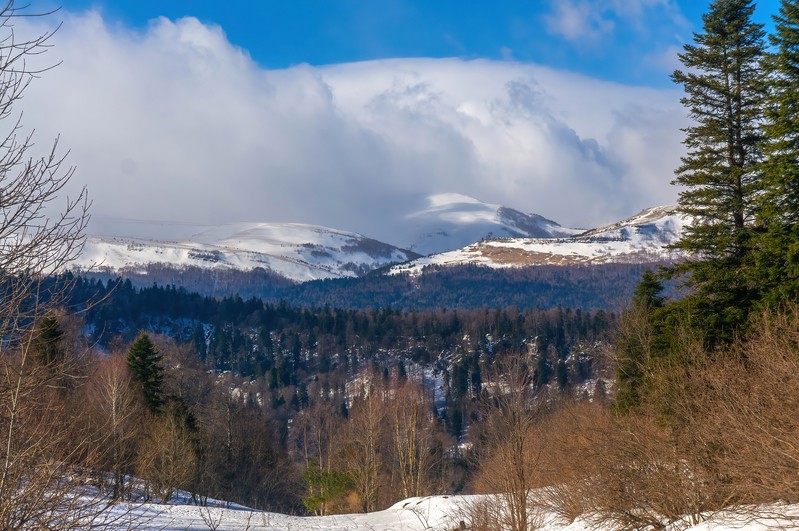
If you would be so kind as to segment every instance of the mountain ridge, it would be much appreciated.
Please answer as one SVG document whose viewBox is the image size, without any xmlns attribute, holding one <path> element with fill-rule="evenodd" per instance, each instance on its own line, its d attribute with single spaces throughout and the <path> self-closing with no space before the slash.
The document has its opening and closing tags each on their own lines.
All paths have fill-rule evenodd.
<svg viewBox="0 0 799 531">
<path fill-rule="evenodd" d="M 497 204 L 487 203 L 465 195 L 456 193 L 442 193 L 424 197 L 424 204 L 405 216 L 405 220 L 409 227 L 401 242 L 401 246 L 423 255 L 428 255 L 457 249 L 486 238 L 511 237 L 532 237 L 547 238 L 573 235 L 581 230 L 563 227 L 556 222 L 536 214 L 526 214 L 518 210 Z"/>
<path fill-rule="evenodd" d="M 431 255 L 391 267 L 387 274 L 421 274 L 425 268 L 433 266 L 480 265 L 493 268 L 526 267 L 545 265 L 580 265 L 606 263 L 644 263 L 667 262 L 679 259 L 682 255 L 668 247 L 679 239 L 683 227 L 692 221 L 677 212 L 676 205 L 650 207 L 631 217 L 612 224 L 580 232 L 568 237 L 552 238 L 502 238 L 481 240 L 457 250 Z"/>
<path fill-rule="evenodd" d="M 411 231 L 423 227 L 426 233 L 417 234 L 417 248 L 438 248 L 465 240 L 464 245 L 424 256 L 412 249 L 398 247 L 354 232 L 298 223 L 233 223 L 211 226 L 157 223 L 157 230 L 166 237 L 160 239 L 107 235 L 92 235 L 87 238 L 84 252 L 75 264 L 78 270 L 102 269 L 107 272 L 147 274 L 147 267 L 156 264 L 174 268 L 226 269 L 245 272 L 261 268 L 293 282 L 360 277 L 373 272 L 417 275 L 427 266 L 480 265 L 495 268 L 608 263 L 640 263 L 672 261 L 680 257 L 667 246 L 677 241 L 683 228 L 690 220 L 679 215 L 674 205 L 652 207 L 618 222 L 588 230 L 567 228 L 537 214 L 525 214 L 511 208 L 486 203 L 458 194 L 439 194 L 426 198 L 427 208 L 409 214 Z"/>
<path fill-rule="evenodd" d="M 301 282 L 326 278 L 339 278 L 360 276 L 374 269 L 415 258 L 420 255 L 355 233 L 311 225 L 291 223 L 237 223 L 204 228 L 182 241 L 154 240 L 141 238 L 106 236 L 89 236 L 81 256 L 75 264 L 81 269 L 102 269 L 110 271 L 143 270 L 149 264 L 163 264 L 168 266 L 230 269 L 246 271 L 262 267 L 294 281 Z"/>
</svg>

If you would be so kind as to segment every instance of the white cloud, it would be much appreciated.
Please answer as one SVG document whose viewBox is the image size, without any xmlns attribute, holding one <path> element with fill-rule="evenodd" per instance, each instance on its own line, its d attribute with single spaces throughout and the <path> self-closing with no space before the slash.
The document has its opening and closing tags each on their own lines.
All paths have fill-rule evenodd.
<svg viewBox="0 0 799 531">
<path fill-rule="evenodd" d="M 553 10 L 545 16 L 548 31 L 552 34 L 558 35 L 570 41 L 592 41 L 613 30 L 614 25 L 613 20 L 605 16 L 605 10 L 599 3 L 582 0 L 559 0 L 553 4 Z"/>
<path fill-rule="evenodd" d="M 669 184 L 682 151 L 680 127 L 686 125 L 676 91 L 629 87 L 530 64 L 450 59 L 399 59 L 319 67 L 301 66 L 283 70 L 262 70 L 246 53 L 230 44 L 221 30 L 188 17 L 175 22 L 158 18 L 141 34 L 107 24 L 98 13 L 68 16 L 48 56 L 64 63 L 32 84 L 24 102 L 26 127 L 36 127 L 39 143 L 60 132 L 63 144 L 71 148 L 70 162 L 78 166 L 74 184 L 88 183 L 95 218 L 118 217 L 210 223 L 233 221 L 284 221 L 314 223 L 355 231 L 403 245 L 398 227 L 407 213 L 418 209 L 422 197 L 433 193 L 456 192 L 542 215 L 571 226 L 590 226 L 626 216 L 641 208 L 674 201 L 676 193 Z"/>
<path fill-rule="evenodd" d="M 614 31 L 617 26 L 617 21 L 621 21 L 641 33 L 649 33 L 652 21 L 647 16 L 654 13 L 659 18 L 654 21 L 660 27 L 666 20 L 679 27 L 684 27 L 688 24 L 674 0 L 551 0 L 550 11 L 544 15 L 544 21 L 550 34 L 557 35 L 575 43 L 595 43 L 603 36 Z"/>
</svg>

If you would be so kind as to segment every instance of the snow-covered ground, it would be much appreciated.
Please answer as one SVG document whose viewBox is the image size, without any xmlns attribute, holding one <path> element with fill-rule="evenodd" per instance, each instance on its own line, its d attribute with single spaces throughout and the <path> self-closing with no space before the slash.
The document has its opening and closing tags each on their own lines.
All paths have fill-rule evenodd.
<svg viewBox="0 0 799 531">
<path fill-rule="evenodd" d="M 114 527 L 121 530 L 133 528 L 143 530 L 203 530 L 214 529 L 235 531 L 250 530 L 272 530 L 287 531 L 310 530 L 338 531 L 353 530 L 391 531 L 456 530 L 462 527 L 461 521 L 468 528 L 468 514 L 470 506 L 486 501 L 487 496 L 435 496 L 409 499 L 399 502 L 386 510 L 367 514 L 351 514 L 320 517 L 301 517 L 265 512 L 253 511 L 242 508 L 200 507 L 187 505 L 167 505 L 147 504 L 131 507 L 120 503 L 108 517 L 116 519 Z M 684 521 L 666 528 L 671 531 L 703 531 L 796 529 L 799 521 L 770 517 L 762 511 L 759 517 L 728 512 L 708 515 L 706 520 L 696 525 Z M 583 519 L 567 522 L 550 514 L 542 514 L 536 518 L 537 528 L 546 531 L 570 531 L 609 530 L 613 528 L 595 526 Z M 799 519 L 799 506 L 788 506 L 779 513 Z"/>
<path fill-rule="evenodd" d="M 240 223 L 208 227 L 177 227 L 162 227 L 163 233 L 183 236 L 177 241 L 163 241 L 140 238 L 96 235 L 88 237 L 83 253 L 74 265 L 86 269 L 92 267 L 106 268 L 116 271 L 140 268 L 148 264 L 164 264 L 174 267 L 228 268 L 247 271 L 259 267 L 271 270 L 292 280 L 305 281 L 327 278 L 354 277 L 383 266 L 408 260 L 416 255 L 357 234 L 309 225 L 281 223 Z"/>
<path fill-rule="evenodd" d="M 674 206 L 652 208 L 615 224 L 587 231 L 562 227 L 555 222 L 533 214 L 526 214 L 499 205 L 485 203 L 464 195 L 449 193 L 426 197 L 418 208 L 405 216 L 406 225 L 395 235 L 409 251 L 354 233 L 317 226 L 291 223 L 240 223 L 211 226 L 129 220 L 103 221 L 104 230 L 90 234 L 83 253 L 75 265 L 83 269 L 97 266 L 118 272 L 143 271 L 148 264 L 164 264 L 174 267 L 227 268 L 246 271 L 261 267 L 298 282 L 329 278 L 354 277 L 393 264 L 392 273 L 419 273 L 426 266 L 477 264 L 499 268 L 548 264 L 565 265 L 618 262 L 637 263 L 670 260 L 677 256 L 665 246 L 676 241 L 688 221 L 677 214 Z"/>
<path fill-rule="evenodd" d="M 405 216 L 403 234 L 398 236 L 402 241 L 402 246 L 423 255 L 438 253 L 460 248 L 486 238 L 509 238 L 527 237 L 546 238 L 570 236 L 583 231 L 563 227 L 553 221 L 534 214 L 527 214 L 496 204 L 485 203 L 471 197 L 455 193 L 444 193 L 425 197 L 423 204 Z"/>
<path fill-rule="evenodd" d="M 642 263 L 672 260 L 679 257 L 677 252 L 667 249 L 668 245 L 677 241 L 683 229 L 690 221 L 678 214 L 673 206 L 650 208 L 628 219 L 609 226 L 594 229 L 566 238 L 509 238 L 484 240 L 456 250 L 425 257 L 392 267 L 390 273 L 395 274 L 405 273 L 418 274 L 427 266 L 448 266 L 472 264 L 496 268 L 503 268 L 542 265 L 566 265 L 612 263 Z"/>
</svg>

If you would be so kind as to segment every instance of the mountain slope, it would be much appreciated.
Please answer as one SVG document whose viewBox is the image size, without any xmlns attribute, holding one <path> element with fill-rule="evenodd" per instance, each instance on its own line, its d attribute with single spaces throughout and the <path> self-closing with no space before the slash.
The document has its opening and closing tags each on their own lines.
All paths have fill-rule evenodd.
<svg viewBox="0 0 799 531">
<path fill-rule="evenodd" d="M 571 265 L 605 263 L 638 263 L 668 261 L 679 258 L 679 254 L 666 247 L 677 240 L 683 227 L 691 221 L 677 214 L 675 206 L 662 206 L 647 209 L 630 218 L 611 225 L 590 230 L 565 238 L 508 238 L 484 240 L 453 251 L 437 254 L 392 267 L 389 273 L 396 274 L 404 273 L 419 274 L 425 266 L 445 266 L 473 264 L 497 268 L 545 265 Z"/>
<path fill-rule="evenodd" d="M 299 282 L 327 278 L 357 277 L 378 268 L 418 257 L 418 255 L 354 233 L 303 224 L 240 223 L 208 227 L 196 227 L 196 233 L 180 241 L 157 241 L 141 238 L 130 238 L 107 236 L 90 236 L 76 265 L 84 269 L 94 266 L 115 271 L 135 270 L 149 264 L 163 264 L 173 267 L 227 268 L 247 271 L 256 268 L 263 268 Z"/>
<path fill-rule="evenodd" d="M 565 228 L 550 220 L 456 194 L 441 194 L 425 198 L 426 207 L 407 216 L 407 226 L 398 229 L 398 237 L 404 237 L 416 251 L 447 250 L 425 257 L 358 234 L 311 225 L 284 223 L 243 223 L 214 226 L 197 226 L 161 223 L 141 230 L 142 222 L 136 222 L 134 227 L 115 227 L 113 234 L 136 234 L 140 237 L 91 236 L 76 266 L 86 269 L 95 264 L 106 271 L 146 273 L 147 266 L 159 264 L 178 269 L 189 267 L 246 271 L 261 268 L 297 282 L 323 279 L 360 277 L 374 270 L 390 266 L 390 273 L 419 273 L 425 266 L 480 265 L 499 268 L 545 265 L 574 265 L 596 263 L 644 263 L 674 260 L 679 256 L 666 246 L 677 240 L 687 220 L 679 216 L 673 206 L 650 208 L 618 223 L 586 231 Z M 145 238 L 142 230 L 165 235 L 161 240 Z M 448 250 L 458 243 L 460 248 Z"/>
<path fill-rule="evenodd" d="M 569 236 L 581 231 L 562 227 L 555 222 L 534 214 L 526 214 L 510 208 L 494 204 L 485 203 L 471 197 L 454 193 L 448 193 L 428 196 L 420 207 L 406 216 L 403 246 L 422 255 L 426 255 L 454 250 L 487 238 L 547 238 Z"/>
</svg>

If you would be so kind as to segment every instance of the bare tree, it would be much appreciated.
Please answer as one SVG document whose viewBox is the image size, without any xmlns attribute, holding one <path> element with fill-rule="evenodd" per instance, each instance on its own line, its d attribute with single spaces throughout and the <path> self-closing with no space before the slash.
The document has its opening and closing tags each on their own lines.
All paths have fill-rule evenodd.
<svg viewBox="0 0 799 531">
<path fill-rule="evenodd" d="M 379 476 L 383 463 L 383 447 L 386 413 L 384 399 L 375 386 L 369 383 L 369 377 L 366 377 L 367 383 L 364 387 L 362 396 L 355 400 L 350 411 L 350 419 L 343 439 L 342 452 L 346 467 L 352 478 L 363 512 L 370 512 L 377 509 L 380 482 Z"/>
<path fill-rule="evenodd" d="M 502 520 L 493 524 L 494 528 L 506 528 L 515 531 L 526 531 L 533 528 L 536 522 L 535 513 L 531 511 L 530 496 L 535 484 L 537 471 L 540 466 L 542 449 L 537 443 L 539 436 L 537 428 L 544 402 L 534 387 L 531 354 L 526 356 L 511 356 L 496 364 L 491 374 L 489 384 L 490 393 L 486 396 L 485 413 L 487 419 L 485 441 L 490 453 L 482 468 L 477 483 L 478 490 L 497 495 L 493 500 L 501 505 L 492 508 L 482 505 L 479 512 L 483 519 L 492 514 Z"/>
<path fill-rule="evenodd" d="M 139 425 L 137 421 L 143 413 L 143 405 L 133 386 L 124 355 L 116 355 L 102 360 L 97 360 L 98 366 L 89 382 L 87 393 L 99 439 L 104 442 L 106 450 L 104 458 L 100 464 L 103 470 L 111 474 L 111 493 L 113 500 L 122 497 L 125 491 L 125 475 L 132 470 L 135 454 L 135 445 L 139 432 Z"/>
<path fill-rule="evenodd" d="M 430 454 L 433 444 L 432 408 L 429 398 L 422 385 L 412 382 L 404 382 L 395 389 L 393 398 L 390 403 L 390 418 L 396 462 L 402 487 L 402 495 L 406 498 L 425 495 L 428 487 L 428 475 L 432 462 Z"/>
<path fill-rule="evenodd" d="M 22 17 L 35 15 L 12 0 L 0 9 L 0 167 L 0 527 L 7 529 L 30 528 L 67 528 L 83 525 L 103 508 L 78 496 L 86 478 L 81 472 L 96 454 L 90 447 L 88 433 L 76 431 L 81 424 L 70 419 L 62 396 L 52 388 L 62 386 L 75 366 L 68 361 L 55 367 L 44 367 L 35 359 L 33 345 L 39 318 L 63 300 L 67 293 L 64 284 L 49 280 L 50 276 L 64 269 L 82 250 L 89 206 L 85 189 L 66 201 L 60 212 L 54 204 L 73 174 L 73 168 L 66 167 L 56 139 L 48 153 L 40 157 L 34 156 L 32 134 L 25 133 L 15 106 L 32 80 L 43 71 L 30 68 L 30 58 L 45 51 L 53 34 L 47 32 L 31 39 L 20 39 L 15 30 L 15 21 Z"/>
</svg>

